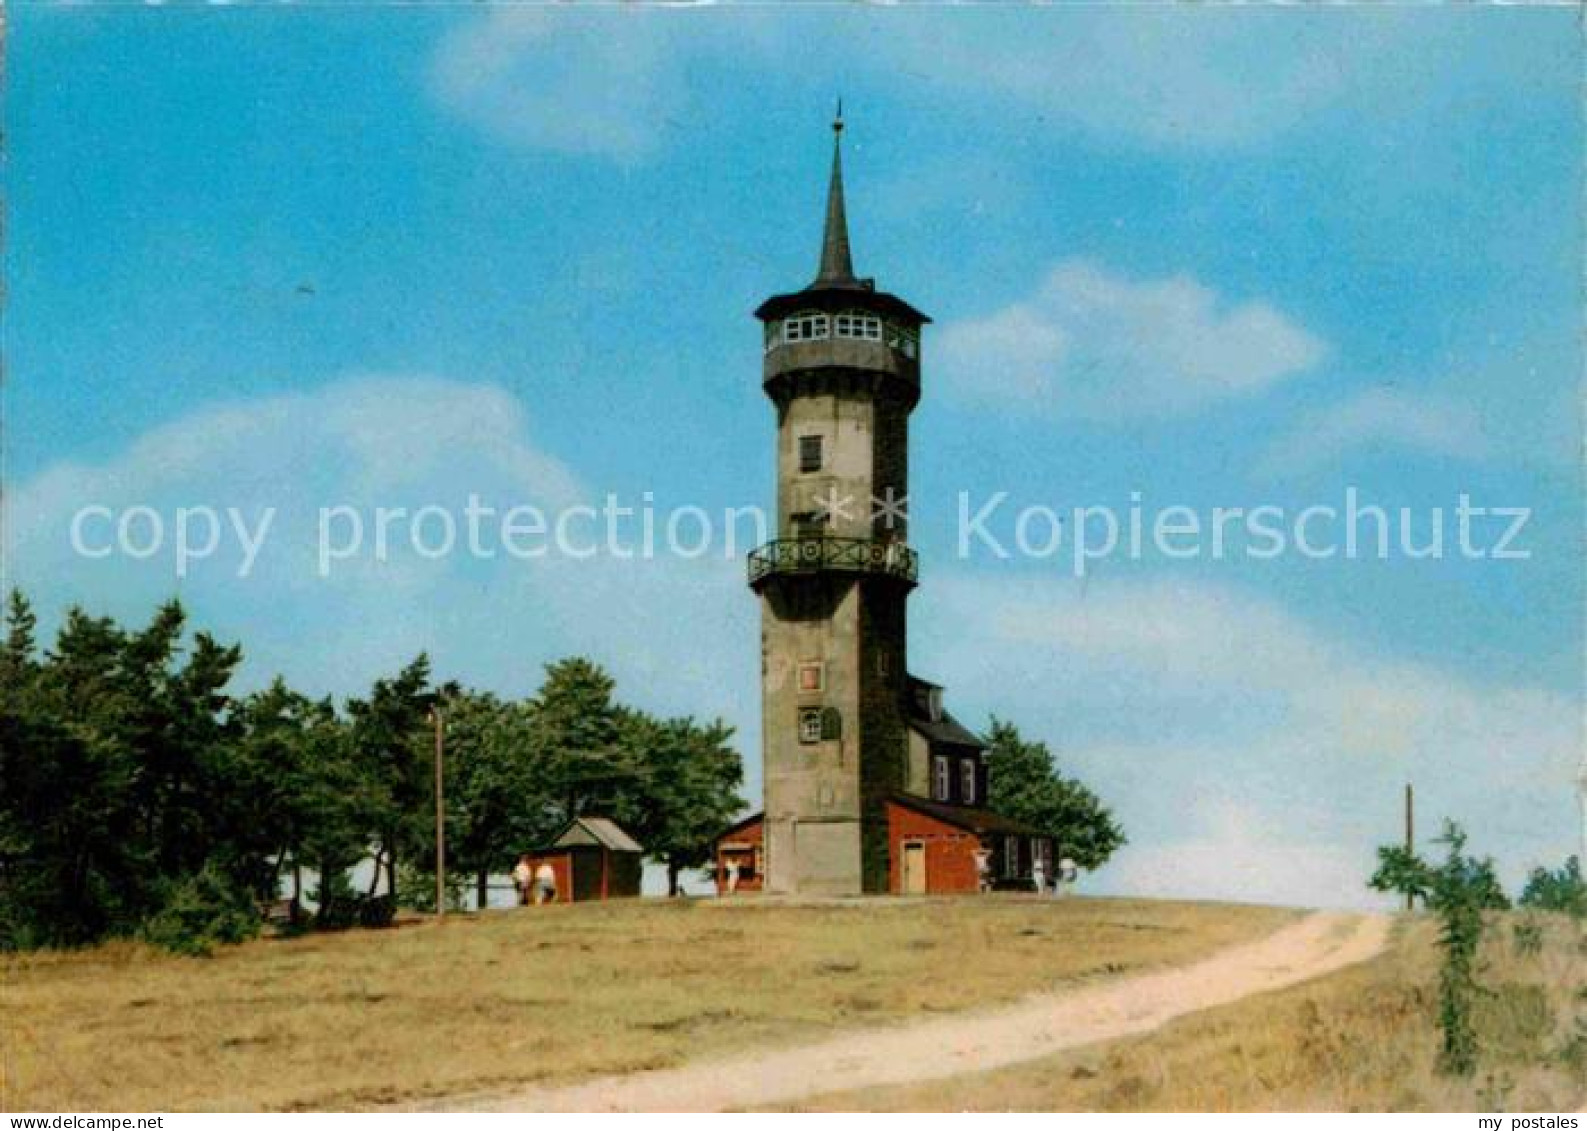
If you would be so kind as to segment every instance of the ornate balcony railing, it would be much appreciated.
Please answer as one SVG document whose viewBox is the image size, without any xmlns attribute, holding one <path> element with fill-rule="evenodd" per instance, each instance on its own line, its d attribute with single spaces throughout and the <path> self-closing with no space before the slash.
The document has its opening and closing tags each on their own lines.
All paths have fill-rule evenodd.
<svg viewBox="0 0 1587 1131">
<path fill-rule="evenodd" d="M 772 574 L 793 574 L 829 571 L 864 573 L 893 577 L 913 584 L 917 580 L 918 554 L 902 542 L 885 542 L 876 540 L 832 537 L 808 537 L 772 541 L 750 552 L 748 559 L 749 584 L 755 585 Z"/>
</svg>

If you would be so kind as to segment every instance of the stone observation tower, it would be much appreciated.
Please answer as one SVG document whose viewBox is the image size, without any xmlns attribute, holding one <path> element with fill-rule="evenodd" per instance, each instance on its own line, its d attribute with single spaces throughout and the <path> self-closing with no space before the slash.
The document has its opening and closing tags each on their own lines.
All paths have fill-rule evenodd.
<svg viewBox="0 0 1587 1131">
<path fill-rule="evenodd" d="M 773 891 L 850 893 L 887 890 L 885 797 L 901 784 L 905 756 L 906 600 L 916 580 L 916 563 L 899 510 L 877 511 L 880 500 L 902 504 L 908 492 L 908 418 L 920 395 L 919 338 L 927 316 L 853 272 L 841 172 L 841 116 L 834 124 L 834 150 L 818 276 L 805 290 L 770 298 L 754 313 L 764 324 L 764 388 L 777 413 L 777 540 L 751 555 L 750 585 L 761 596 L 767 885 Z"/>
<path fill-rule="evenodd" d="M 818 273 L 804 289 L 769 298 L 754 313 L 764 325 L 763 386 L 777 413 L 777 537 L 749 555 L 749 583 L 761 604 L 764 812 L 740 822 L 718 839 L 718 879 L 724 890 L 838 895 L 893 891 L 976 891 L 992 860 L 1015 884 L 1051 845 L 1041 835 L 980 808 L 987 791 L 982 743 L 943 710 L 941 689 L 907 674 L 905 605 L 917 578 L 917 557 L 907 544 L 908 421 L 920 397 L 920 338 L 927 316 L 854 272 L 847 227 L 840 147 L 843 123 L 834 121 L 834 150 Z"/>
</svg>

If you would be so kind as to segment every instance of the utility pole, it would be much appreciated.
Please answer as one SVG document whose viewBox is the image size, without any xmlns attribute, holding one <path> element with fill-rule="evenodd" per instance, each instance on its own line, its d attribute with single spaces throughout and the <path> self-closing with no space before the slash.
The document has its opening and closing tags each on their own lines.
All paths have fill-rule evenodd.
<svg viewBox="0 0 1587 1131">
<path fill-rule="evenodd" d="M 1406 783 L 1404 793 L 1405 848 L 1407 855 L 1414 855 L 1414 795 L 1412 783 Z M 1406 911 L 1414 911 L 1414 896 L 1407 892 L 1406 899 Z"/>
<path fill-rule="evenodd" d="M 1581 853 L 1579 861 L 1583 867 L 1587 867 L 1587 751 L 1584 751 L 1578 774 L 1578 797 L 1581 813 L 1581 834 L 1582 838 Z"/>
<path fill-rule="evenodd" d="M 444 756 L 444 722 L 441 708 L 437 705 L 430 710 L 434 728 L 435 822 L 436 882 L 436 914 L 438 919 L 444 917 L 446 909 L 445 904 Z"/>
</svg>

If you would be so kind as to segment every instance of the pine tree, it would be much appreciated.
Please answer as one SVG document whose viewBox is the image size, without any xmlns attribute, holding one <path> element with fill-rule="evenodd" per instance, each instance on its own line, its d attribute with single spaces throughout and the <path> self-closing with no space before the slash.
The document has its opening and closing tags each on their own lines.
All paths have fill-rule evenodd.
<svg viewBox="0 0 1587 1131">
<path fill-rule="evenodd" d="M 1013 724 L 993 717 L 987 755 L 989 804 L 998 812 L 1035 827 L 1054 837 L 1060 856 L 1072 858 L 1079 867 L 1094 871 L 1127 841 L 1112 813 L 1087 786 L 1060 773 L 1046 744 L 1025 741 Z"/>
</svg>

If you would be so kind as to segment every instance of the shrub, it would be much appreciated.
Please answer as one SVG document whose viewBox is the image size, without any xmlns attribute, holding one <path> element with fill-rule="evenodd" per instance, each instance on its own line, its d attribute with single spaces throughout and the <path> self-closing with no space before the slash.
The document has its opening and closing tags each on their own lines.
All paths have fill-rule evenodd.
<svg viewBox="0 0 1587 1131">
<path fill-rule="evenodd" d="M 257 936 L 262 920 L 251 893 L 214 864 L 206 864 L 201 872 L 168 884 L 160 909 L 144 923 L 140 934 L 147 941 L 174 953 L 207 957 L 217 945 L 235 944 Z"/>
<path fill-rule="evenodd" d="M 1560 870 L 1554 872 L 1541 867 L 1534 870 L 1529 877 L 1520 899 L 1521 906 L 1546 911 L 1562 912 L 1577 918 L 1587 918 L 1587 882 L 1583 876 L 1579 857 L 1571 856 Z"/>
</svg>

